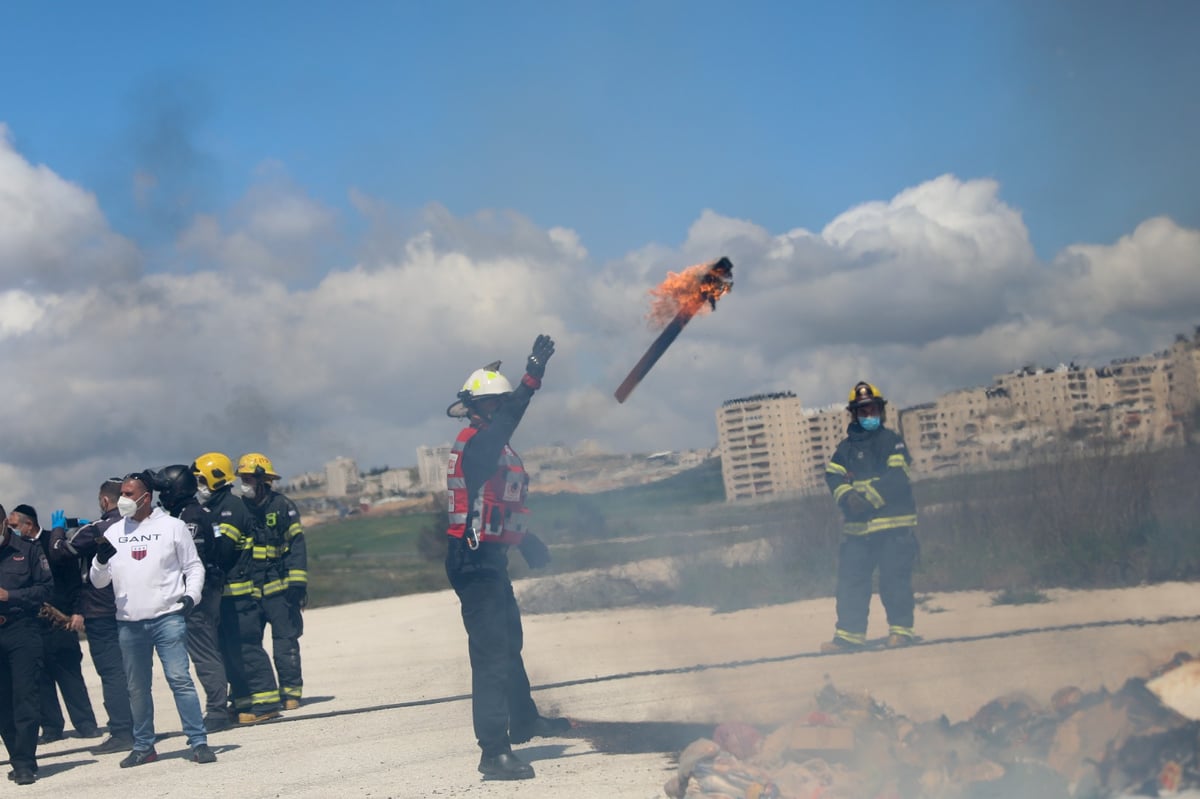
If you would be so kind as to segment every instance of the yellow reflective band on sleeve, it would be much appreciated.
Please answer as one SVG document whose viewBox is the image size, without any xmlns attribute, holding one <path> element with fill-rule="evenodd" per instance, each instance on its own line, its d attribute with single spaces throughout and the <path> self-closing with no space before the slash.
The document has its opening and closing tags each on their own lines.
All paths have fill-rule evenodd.
<svg viewBox="0 0 1200 799">
<path fill-rule="evenodd" d="M 839 501 L 846 493 L 853 490 L 852 484 L 847 483 L 843 483 L 834 488 L 833 495 L 835 501 Z"/>
<path fill-rule="evenodd" d="M 843 466 L 832 461 L 831 461 L 826 464 L 825 470 L 827 474 L 844 475 L 848 472 Z"/>
<path fill-rule="evenodd" d="M 296 522 L 290 525 L 285 533 L 285 538 L 289 540 L 303 533 L 302 527 L 299 522 Z"/>
<path fill-rule="evenodd" d="M 307 584 L 307 570 L 293 569 L 289 571 L 286 579 L 289 585 L 294 584 Z"/>
<path fill-rule="evenodd" d="M 244 548 L 242 546 L 244 537 L 239 529 L 232 525 L 225 523 L 218 524 L 218 531 L 220 535 L 231 539 L 235 544 L 239 545 L 239 548 Z"/>
<path fill-rule="evenodd" d="M 854 486 L 874 508 L 878 509 L 887 504 L 882 496 L 872 484 L 877 477 L 871 480 L 855 481 Z"/>
<path fill-rule="evenodd" d="M 247 596 L 254 595 L 254 588 L 252 580 L 227 583 L 222 590 L 222 596 Z"/>
<path fill-rule="evenodd" d="M 887 466 L 890 468 L 899 468 L 904 472 L 906 476 L 910 476 L 910 469 L 908 461 L 902 454 L 892 454 L 887 461 Z"/>
<path fill-rule="evenodd" d="M 848 522 L 843 524 L 842 533 L 849 535 L 862 535 L 868 533 L 868 524 L 861 522 Z"/>
<path fill-rule="evenodd" d="M 288 582 L 282 579 L 268 582 L 264 584 L 260 590 L 262 596 L 272 596 L 283 592 L 287 588 Z"/>
</svg>

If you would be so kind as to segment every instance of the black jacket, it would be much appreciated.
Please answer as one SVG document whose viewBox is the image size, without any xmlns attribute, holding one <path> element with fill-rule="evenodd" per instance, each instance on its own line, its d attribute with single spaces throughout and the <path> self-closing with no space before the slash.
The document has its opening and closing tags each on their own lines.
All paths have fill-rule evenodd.
<svg viewBox="0 0 1200 799">
<path fill-rule="evenodd" d="M 209 521 L 214 537 L 214 559 L 224 576 L 223 596 L 250 596 L 255 594 L 253 581 L 252 564 L 254 543 L 259 534 L 257 519 L 244 500 L 239 496 L 232 494 L 232 485 L 226 485 L 212 493 L 203 506 L 209 515 Z"/>
<path fill-rule="evenodd" d="M 52 531 L 41 530 L 35 541 L 48 560 L 53 580 L 53 588 L 52 597 L 47 601 L 60 611 L 69 615 L 77 612 L 79 597 L 83 584 L 83 579 L 80 569 L 80 556 L 50 558 L 52 547 Z"/>
<path fill-rule="evenodd" d="M 69 610 L 60 607 L 63 612 L 82 615 L 85 619 L 115 617 L 116 609 L 112 584 L 99 589 L 89 582 L 89 570 L 96 551 L 96 541 L 109 527 L 121 519 L 119 512 L 114 508 L 103 514 L 100 519 L 77 529 L 69 534 L 61 528 L 51 531 L 49 557 L 51 562 L 61 559 L 77 564 L 80 571 L 81 587 L 77 594 L 74 606 Z"/>
<path fill-rule="evenodd" d="M 204 584 L 206 589 L 223 584 L 223 572 L 217 560 L 215 536 L 211 512 L 197 501 L 192 495 L 173 507 L 163 507 L 171 515 L 178 518 L 186 524 L 191 534 L 199 557 L 205 568 L 205 579 Z"/>
<path fill-rule="evenodd" d="M 3 535 L 7 540 L 0 548 L 0 586 L 10 593 L 8 599 L 0 602 L 0 615 L 10 618 L 23 616 L 30 617 L 36 616 L 43 603 L 50 600 L 53 589 L 53 579 L 47 559 L 38 544 L 10 532 Z"/>
<path fill-rule="evenodd" d="M 911 457 L 901 436 L 888 428 L 882 427 L 875 431 L 865 431 L 856 421 L 848 426 L 847 437 L 840 442 L 826 467 L 826 481 L 845 517 L 843 532 L 850 534 L 862 534 L 899 527 L 916 527 L 916 507 L 909 476 Z M 869 510 L 855 511 L 846 500 L 850 492 L 858 492 L 866 502 L 857 504 Z"/>
</svg>

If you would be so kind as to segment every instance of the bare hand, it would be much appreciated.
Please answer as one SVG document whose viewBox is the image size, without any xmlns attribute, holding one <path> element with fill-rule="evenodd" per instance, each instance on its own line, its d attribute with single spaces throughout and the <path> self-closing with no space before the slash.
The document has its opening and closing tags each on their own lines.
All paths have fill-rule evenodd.
<svg viewBox="0 0 1200 799">
<path fill-rule="evenodd" d="M 5 588 L 0 587 L 0 601 L 8 601 L 10 597 L 9 592 Z"/>
<path fill-rule="evenodd" d="M 73 614 L 70 618 L 70 622 L 68 628 L 70 631 L 81 632 L 85 630 L 84 618 L 79 614 Z"/>
</svg>

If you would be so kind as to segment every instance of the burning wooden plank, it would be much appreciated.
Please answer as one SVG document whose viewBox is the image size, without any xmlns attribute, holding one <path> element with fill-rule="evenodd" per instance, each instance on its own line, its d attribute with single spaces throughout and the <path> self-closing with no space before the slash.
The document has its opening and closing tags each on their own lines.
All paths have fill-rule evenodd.
<svg viewBox="0 0 1200 799">
<path fill-rule="evenodd" d="M 614 395 L 618 402 L 623 403 L 673 342 L 690 320 L 708 304 L 710 310 L 715 310 L 717 300 L 732 289 L 732 263 L 726 256 L 714 262 L 692 266 L 680 273 L 669 273 L 668 278 L 651 292 L 657 299 L 651 313 L 651 319 L 661 319 L 673 316 L 617 389 Z"/>
</svg>

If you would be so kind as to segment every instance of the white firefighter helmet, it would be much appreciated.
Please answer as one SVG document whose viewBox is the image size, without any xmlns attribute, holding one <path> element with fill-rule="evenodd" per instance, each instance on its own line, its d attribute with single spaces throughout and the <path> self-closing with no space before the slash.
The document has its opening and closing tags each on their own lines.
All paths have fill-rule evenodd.
<svg viewBox="0 0 1200 799">
<path fill-rule="evenodd" d="M 447 408 L 447 415 L 453 418 L 461 418 L 468 415 L 470 404 L 477 399 L 490 396 L 503 396 L 512 392 L 512 384 L 498 371 L 501 361 L 495 361 L 471 373 L 458 393 L 456 401 Z"/>
</svg>

